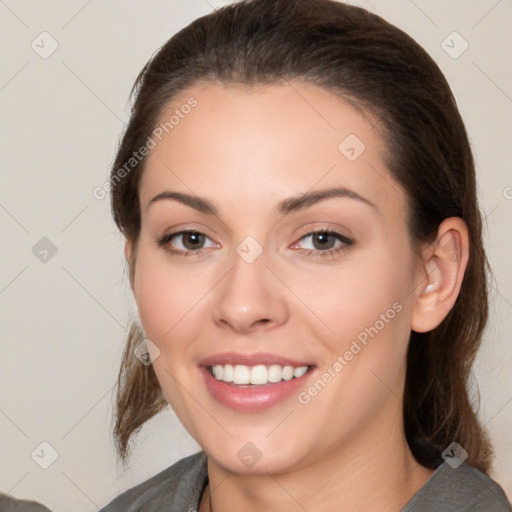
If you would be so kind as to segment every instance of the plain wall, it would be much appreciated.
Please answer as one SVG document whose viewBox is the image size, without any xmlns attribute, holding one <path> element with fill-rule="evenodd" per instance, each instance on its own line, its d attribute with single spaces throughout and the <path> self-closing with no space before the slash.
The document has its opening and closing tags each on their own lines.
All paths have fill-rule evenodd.
<svg viewBox="0 0 512 512">
<path fill-rule="evenodd" d="M 129 308 L 122 240 L 111 219 L 108 198 L 95 199 L 93 189 L 105 183 L 120 133 L 128 117 L 128 96 L 136 75 L 155 50 L 180 28 L 223 3 L 212 0 L 154 0 L 134 2 L 87 0 L 31 2 L 27 0 L 0 1 L 0 125 L 2 186 L 0 197 L 0 218 L 3 244 L 0 284 L 2 355 L 0 359 L 0 492 L 40 501 L 56 512 L 97 510 L 123 490 L 151 476 L 198 448 L 168 409 L 142 428 L 130 466 L 124 469 L 116 461 L 111 435 L 114 386 L 129 319 Z M 452 87 L 472 141 L 477 167 L 481 204 L 486 217 L 486 245 L 495 276 L 490 324 L 474 371 L 482 397 L 481 417 L 491 434 L 496 453 L 493 475 L 512 499 L 512 346 L 509 333 L 512 327 L 512 267 L 511 263 L 512 177 L 510 158 L 512 123 L 512 3 L 504 0 L 376 0 L 355 2 L 379 14 L 411 35 L 435 58 Z M 34 461 L 51 462 L 52 450 L 41 442 L 48 442 L 59 456 L 47 470 Z M 458 58 L 452 58 L 466 43 L 452 32 L 457 31 L 469 46 Z M 45 31 L 59 44 L 52 56 L 41 58 L 55 45 Z"/>
</svg>

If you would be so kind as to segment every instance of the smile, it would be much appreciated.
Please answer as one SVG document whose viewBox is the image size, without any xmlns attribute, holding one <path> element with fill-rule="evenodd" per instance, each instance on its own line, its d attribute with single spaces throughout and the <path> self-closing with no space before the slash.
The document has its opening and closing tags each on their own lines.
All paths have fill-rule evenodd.
<svg viewBox="0 0 512 512">
<path fill-rule="evenodd" d="M 282 381 L 287 381 L 301 377 L 308 371 L 309 366 L 294 367 L 289 365 L 283 366 L 275 364 L 268 366 L 260 364 L 254 366 L 225 364 L 225 365 L 218 364 L 210 367 L 211 374 L 219 381 L 227 383 L 232 383 L 236 385 L 262 385 L 278 383 Z"/>
<path fill-rule="evenodd" d="M 306 379 L 311 378 L 316 371 L 316 365 L 310 364 L 306 361 L 292 360 L 278 355 L 267 353 L 248 354 L 232 353 L 225 353 L 205 358 L 199 365 L 207 391 L 216 402 L 230 409 L 242 412 L 259 412 L 278 405 L 295 396 L 306 384 Z"/>
</svg>

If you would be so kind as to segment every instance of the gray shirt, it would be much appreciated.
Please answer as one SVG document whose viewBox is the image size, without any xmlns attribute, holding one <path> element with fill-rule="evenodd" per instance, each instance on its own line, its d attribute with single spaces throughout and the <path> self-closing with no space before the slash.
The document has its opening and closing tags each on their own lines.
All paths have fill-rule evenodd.
<svg viewBox="0 0 512 512">
<path fill-rule="evenodd" d="M 502 488 L 483 473 L 464 463 L 455 470 L 444 461 L 434 472 L 424 486 L 420 489 L 400 512 L 512 512 L 512 508 Z M 99 512 L 197 512 L 202 494 L 208 481 L 206 456 L 203 451 L 183 459 L 151 478 L 120 495 Z"/>
<path fill-rule="evenodd" d="M 27 500 L 23 500 L 17 499 L 9 495 L 4 494 L 0 492 L 0 512 L 51 512 L 48 508 L 36 502 Z"/>
</svg>

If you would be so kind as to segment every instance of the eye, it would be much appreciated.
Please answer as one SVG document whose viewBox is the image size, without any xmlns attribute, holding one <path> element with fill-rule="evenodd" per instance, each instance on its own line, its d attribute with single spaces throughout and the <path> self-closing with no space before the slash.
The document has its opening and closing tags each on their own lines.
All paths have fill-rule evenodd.
<svg viewBox="0 0 512 512">
<path fill-rule="evenodd" d="M 337 232 L 332 230 L 323 229 L 321 230 L 313 231 L 301 237 L 299 241 L 294 244 L 291 248 L 298 248 L 302 254 L 310 256 L 321 257 L 334 255 L 346 249 L 353 244 L 352 240 Z"/>
<path fill-rule="evenodd" d="M 309 240 L 310 249 L 319 250 L 329 250 L 335 248 L 336 244 L 339 240 L 331 233 L 325 232 L 315 232 L 304 237 L 300 240 L 304 241 Z"/>
<path fill-rule="evenodd" d="M 193 252 L 195 256 L 202 253 L 204 249 L 218 246 L 206 236 L 202 232 L 195 231 L 181 231 L 179 232 L 166 234 L 161 238 L 157 240 L 158 245 L 173 253 L 185 255 L 189 255 Z"/>
</svg>

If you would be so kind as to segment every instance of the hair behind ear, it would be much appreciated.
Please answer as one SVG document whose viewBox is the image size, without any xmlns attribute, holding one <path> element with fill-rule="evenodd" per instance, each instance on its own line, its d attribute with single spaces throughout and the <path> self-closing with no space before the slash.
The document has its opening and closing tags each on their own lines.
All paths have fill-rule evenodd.
<svg viewBox="0 0 512 512">
<path fill-rule="evenodd" d="M 114 437 L 117 450 L 125 464 L 130 456 L 130 448 L 129 443 L 131 436 L 139 431 L 143 424 L 154 416 L 169 404 L 163 394 L 152 365 L 147 366 L 141 363 L 134 353 L 135 349 L 145 338 L 144 334 L 135 321 L 131 326 L 127 338 L 117 382 L 117 390 L 115 414 Z"/>
<path fill-rule="evenodd" d="M 418 461 L 426 466 L 434 468 L 443 462 L 440 454 L 454 441 L 459 443 L 468 453 L 467 463 L 485 473 L 489 472 L 494 454 L 488 433 L 478 420 L 479 393 L 475 393 L 476 404 L 472 404 L 468 395 L 471 383 L 471 369 L 481 342 L 488 314 L 487 271 L 492 276 L 483 248 L 480 236 L 473 245 L 468 267 L 455 305 L 441 324 L 430 332 L 411 332 L 407 357 L 407 369 L 404 400 L 404 416 L 406 436 Z M 476 226 L 480 228 L 479 218 Z"/>
</svg>

